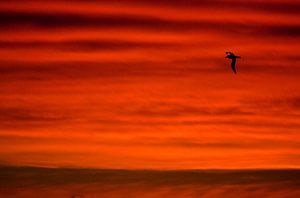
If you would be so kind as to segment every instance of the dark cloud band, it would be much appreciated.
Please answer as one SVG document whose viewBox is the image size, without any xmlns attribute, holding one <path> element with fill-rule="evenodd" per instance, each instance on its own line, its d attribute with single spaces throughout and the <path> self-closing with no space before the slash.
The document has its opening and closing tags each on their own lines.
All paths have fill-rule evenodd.
<svg viewBox="0 0 300 198">
<path fill-rule="evenodd" d="M 122 28 L 124 29 L 129 28 L 134 28 L 146 30 L 159 30 L 183 32 L 186 31 L 196 31 L 226 33 L 246 35 L 252 34 L 272 36 L 287 36 L 298 37 L 300 34 L 300 25 L 257 24 L 247 24 L 227 22 L 219 22 L 203 20 L 202 21 L 196 20 L 177 21 L 171 20 L 167 20 L 154 17 L 121 15 L 117 16 L 115 15 L 111 15 L 89 16 L 77 14 L 61 14 L 39 13 L 17 12 L 12 12 L 0 11 L 0 28 L 4 29 L 11 28 L 13 29 L 18 27 L 26 30 L 29 28 L 49 29 L 64 28 Z"/>
</svg>

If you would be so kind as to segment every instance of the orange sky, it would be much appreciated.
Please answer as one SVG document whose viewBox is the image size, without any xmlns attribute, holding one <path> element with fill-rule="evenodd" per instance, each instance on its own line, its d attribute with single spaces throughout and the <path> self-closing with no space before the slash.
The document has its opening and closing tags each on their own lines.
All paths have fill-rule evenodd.
<svg viewBox="0 0 300 198">
<path fill-rule="evenodd" d="M 145 169 L 264 168 L 300 168 L 300 54 L 300 5 L 299 1 L 277 1 L 203 0 L 163 0 L 159 1 L 141 0 L 108 1 L 78 0 L 70 2 L 64 1 L 0 1 L 0 164 L 21 165 Z M 238 75 L 233 74 L 225 57 L 225 51 L 234 51 L 243 58 L 237 64 Z"/>
</svg>

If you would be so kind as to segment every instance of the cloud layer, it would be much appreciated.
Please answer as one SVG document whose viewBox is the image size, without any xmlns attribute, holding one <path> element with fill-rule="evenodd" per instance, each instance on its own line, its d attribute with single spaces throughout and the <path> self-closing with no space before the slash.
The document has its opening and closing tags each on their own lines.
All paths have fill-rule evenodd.
<svg viewBox="0 0 300 198">
<path fill-rule="evenodd" d="M 247 1 L 227 0 L 201 1 L 165 0 L 157 2 L 145 0 L 107 1 L 19 1 L 0 2 L 0 5 L 0 151 L 0 162 L 16 165 L 62 166 L 143 169 L 238 168 L 299 168 L 299 115 L 299 77 L 300 73 L 299 42 L 300 29 L 299 12 L 300 4 L 296 1 Z M 228 60 L 224 59 L 225 51 L 233 51 L 242 57 L 237 64 L 238 75 L 233 75 Z"/>
</svg>

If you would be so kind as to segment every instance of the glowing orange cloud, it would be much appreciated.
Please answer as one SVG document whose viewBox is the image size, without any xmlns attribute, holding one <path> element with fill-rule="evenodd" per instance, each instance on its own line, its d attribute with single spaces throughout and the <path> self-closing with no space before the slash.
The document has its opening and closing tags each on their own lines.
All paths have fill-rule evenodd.
<svg viewBox="0 0 300 198">
<path fill-rule="evenodd" d="M 273 1 L 192 1 L 188 4 L 184 1 L 139 1 L 129 0 L 121 3 L 117 1 L 103 2 L 87 1 L 76 1 L 71 4 L 66 1 L 13 1 L 0 3 L 0 145 L 0 164 L 24 165 L 143 169 L 250 168 L 300 168 L 299 117 L 300 113 L 299 58 L 299 3 L 295 1 L 280 2 Z M 233 51 L 242 56 L 237 65 L 238 74 L 233 76 L 228 62 L 224 58 L 227 50 Z M 236 6 L 227 6 L 231 2 Z"/>
</svg>

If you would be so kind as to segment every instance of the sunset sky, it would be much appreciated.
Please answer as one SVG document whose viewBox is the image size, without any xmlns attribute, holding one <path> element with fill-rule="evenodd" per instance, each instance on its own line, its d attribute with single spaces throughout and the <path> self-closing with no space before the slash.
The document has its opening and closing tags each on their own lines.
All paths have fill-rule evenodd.
<svg viewBox="0 0 300 198">
<path fill-rule="evenodd" d="M 111 0 L 107 1 L 85 0 L 64 1 L 54 0 L 20 1 L 0 1 L 0 165 L 126 169 L 237 169 L 300 168 L 300 1 L 296 0 L 200 0 Z M 225 51 L 231 51 L 243 58 L 237 61 L 237 76 L 231 71 L 230 60 L 225 59 Z"/>
</svg>

